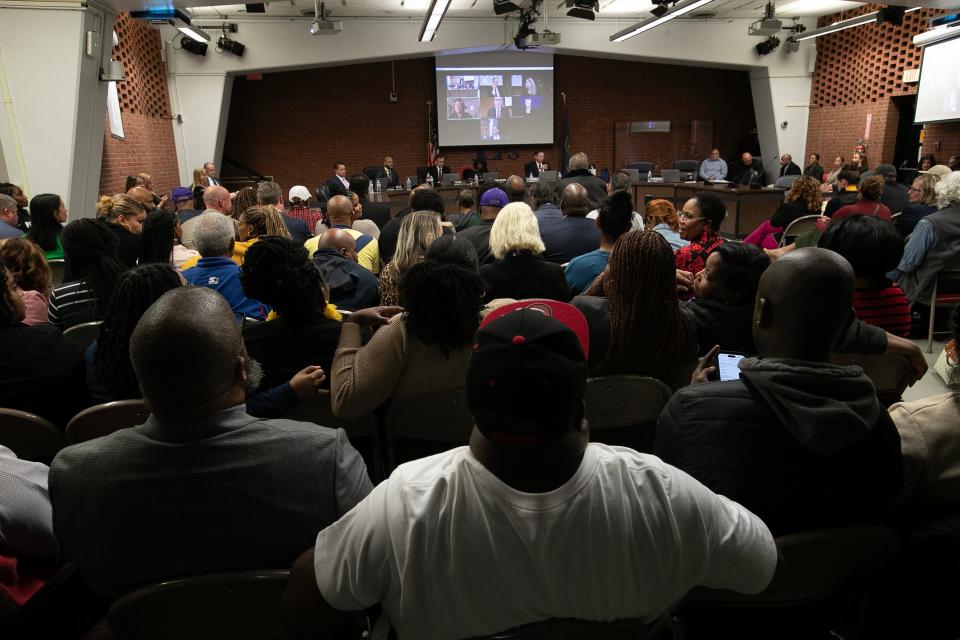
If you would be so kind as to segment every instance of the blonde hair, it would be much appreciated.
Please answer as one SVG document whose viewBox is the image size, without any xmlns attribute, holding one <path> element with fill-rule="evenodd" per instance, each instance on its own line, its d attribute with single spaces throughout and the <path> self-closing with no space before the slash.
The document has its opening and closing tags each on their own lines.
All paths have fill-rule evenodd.
<svg viewBox="0 0 960 640">
<path fill-rule="evenodd" d="M 403 272 L 421 261 L 428 248 L 442 233 L 441 223 L 436 213 L 429 211 L 417 211 L 406 216 L 402 221 L 398 235 L 395 252 L 392 261 L 398 274 Z"/>
<path fill-rule="evenodd" d="M 101 196 L 96 206 L 96 210 L 97 218 L 108 223 L 115 223 L 121 216 L 125 218 L 134 218 L 140 213 L 144 213 L 145 209 L 141 202 L 132 197 L 125 194 L 116 194 L 112 196 Z"/>
<path fill-rule="evenodd" d="M 932 174 L 925 174 L 917 177 L 915 181 L 919 182 L 922 203 L 932 206 L 936 206 L 937 201 L 936 190 L 936 186 L 940 179 L 939 176 Z"/>
<path fill-rule="evenodd" d="M 293 239 L 287 228 L 279 211 L 272 205 L 260 205 L 248 208 L 240 214 L 245 218 L 245 222 L 255 230 L 255 237 L 259 237 L 265 235 L 274 235 L 283 237 L 287 239 Z"/>
<path fill-rule="evenodd" d="M 538 222 L 532 210 L 527 204 L 520 202 L 515 202 L 507 205 L 497 214 L 490 232 L 489 245 L 491 252 L 495 258 L 501 259 L 511 251 L 527 251 L 537 254 L 544 253 L 545 247 L 540 236 Z"/>
<path fill-rule="evenodd" d="M 193 182 L 191 186 L 193 188 L 199 187 L 203 187 L 203 180 L 205 176 L 205 172 L 203 168 L 195 168 L 193 171 Z"/>
</svg>

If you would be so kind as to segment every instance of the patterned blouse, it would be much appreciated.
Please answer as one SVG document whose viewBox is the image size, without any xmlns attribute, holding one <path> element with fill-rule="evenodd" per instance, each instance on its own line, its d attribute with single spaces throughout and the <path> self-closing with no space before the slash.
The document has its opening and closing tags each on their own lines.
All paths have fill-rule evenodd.
<svg viewBox="0 0 960 640">
<path fill-rule="evenodd" d="M 691 242 L 690 244 L 675 251 L 675 259 L 677 269 L 688 271 L 695 274 L 704 269 L 706 260 L 708 256 L 714 249 L 725 241 L 721 236 L 704 231 L 700 238 Z"/>
<path fill-rule="evenodd" d="M 399 273 L 394 263 L 392 261 L 383 268 L 380 274 L 379 282 L 380 306 L 390 306 L 399 305 Z"/>
</svg>

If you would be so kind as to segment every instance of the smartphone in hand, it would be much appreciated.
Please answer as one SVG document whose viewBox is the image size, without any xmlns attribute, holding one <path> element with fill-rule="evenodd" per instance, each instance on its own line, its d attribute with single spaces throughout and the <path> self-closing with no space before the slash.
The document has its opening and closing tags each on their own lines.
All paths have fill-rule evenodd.
<svg viewBox="0 0 960 640">
<path fill-rule="evenodd" d="M 736 380 L 740 378 L 739 362 L 746 356 L 742 353 L 727 351 L 718 351 L 716 358 L 716 375 L 720 381 Z"/>
</svg>

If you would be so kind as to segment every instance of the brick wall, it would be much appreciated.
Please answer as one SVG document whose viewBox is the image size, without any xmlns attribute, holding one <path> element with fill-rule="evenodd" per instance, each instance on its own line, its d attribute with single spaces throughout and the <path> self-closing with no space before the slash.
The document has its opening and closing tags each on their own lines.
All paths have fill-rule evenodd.
<svg viewBox="0 0 960 640">
<path fill-rule="evenodd" d="M 865 138 L 868 146 L 867 155 L 871 166 L 893 160 L 900 113 L 893 97 L 914 95 L 918 85 L 902 83 L 903 70 L 921 67 L 922 49 L 911 44 L 913 36 L 927 29 L 929 17 L 945 13 L 938 10 L 923 9 L 905 15 L 902 26 L 869 24 L 816 38 L 817 58 L 812 84 L 810 116 L 806 149 L 809 153 L 820 152 L 825 167 L 829 167 L 834 157 L 840 155 L 849 159 L 858 143 Z M 927 145 L 924 151 L 930 151 L 932 139 L 941 142 L 941 148 L 957 148 L 960 137 L 960 123 L 927 125 Z M 819 18 L 818 27 L 876 10 L 880 5 L 865 5 L 855 9 Z M 872 118 L 867 136 L 867 116 Z M 949 152 L 940 152 L 937 156 L 949 157 Z"/>
<path fill-rule="evenodd" d="M 924 152 L 933 153 L 939 164 L 946 164 L 949 158 L 954 155 L 960 155 L 960 123 L 955 122 L 951 123 L 935 123 L 925 125 L 925 129 Z"/>
<path fill-rule="evenodd" d="M 427 100 L 435 101 L 434 59 L 396 60 L 398 104 L 387 101 L 391 86 L 389 64 L 368 64 L 267 74 L 260 80 L 235 79 L 225 146 L 225 156 L 262 173 L 273 175 L 285 189 L 294 184 L 314 185 L 331 177 L 334 160 L 346 162 L 349 173 L 380 162 L 385 154 L 391 154 L 402 175 L 413 175 L 415 167 L 425 163 L 427 130 Z M 555 56 L 555 145 L 542 147 L 551 166 L 558 167 L 561 155 L 561 92 L 566 92 L 569 110 L 571 153 L 583 150 L 598 167 L 614 167 L 614 121 L 670 120 L 674 129 L 670 134 L 647 134 L 640 158 L 671 165 L 688 141 L 691 120 L 713 121 L 714 141 L 726 155 L 733 155 L 740 140 L 756 126 L 747 72 L 647 64 L 569 56 Z M 504 174 L 519 173 L 536 148 L 531 146 L 485 148 L 489 169 Z M 477 148 L 444 148 L 447 164 L 457 169 L 470 163 Z"/>
<path fill-rule="evenodd" d="M 126 176 L 144 172 L 152 174 L 156 193 L 168 193 L 180 182 L 172 127 L 170 102 L 166 80 L 166 68 L 161 56 L 161 40 L 159 32 L 144 22 L 131 19 L 128 13 L 120 13 L 115 28 L 119 38 L 119 45 L 114 48 L 114 58 L 123 61 L 127 80 L 117 84 L 125 139 L 118 139 L 110 136 L 109 121 L 105 126 L 104 146 L 100 185 L 100 194 L 110 194 L 122 191 Z"/>
</svg>

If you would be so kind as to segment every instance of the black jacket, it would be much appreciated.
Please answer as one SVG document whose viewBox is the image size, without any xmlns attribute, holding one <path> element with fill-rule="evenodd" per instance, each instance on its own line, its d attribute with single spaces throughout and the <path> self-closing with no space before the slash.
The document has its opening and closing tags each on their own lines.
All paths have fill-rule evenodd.
<svg viewBox="0 0 960 640">
<path fill-rule="evenodd" d="M 481 266 L 481 273 L 487 288 L 486 301 L 501 298 L 525 299 L 532 298 L 544 298 L 567 302 L 570 298 L 569 286 L 566 281 L 563 268 L 556 264 L 545 262 L 541 255 L 536 255 L 529 252 L 519 252 L 505 256 L 502 260 Z"/>
<path fill-rule="evenodd" d="M 118 241 L 118 245 L 117 256 L 122 264 L 130 268 L 137 266 L 141 249 L 141 235 L 133 233 L 124 227 L 118 224 L 107 224 L 108 228 L 114 233 Z"/>
<path fill-rule="evenodd" d="M 775 536 L 802 530 L 878 522 L 887 515 L 886 508 L 901 490 L 903 478 L 899 435 L 888 413 L 879 405 L 873 385 L 859 367 L 843 367 L 831 364 L 775 359 L 741 361 L 741 380 L 689 386 L 677 392 L 663 411 L 657 427 L 655 454 L 685 471 L 714 491 L 742 504 L 764 520 Z"/>
<path fill-rule="evenodd" d="M 890 209 L 891 214 L 899 213 L 909 206 L 909 194 L 906 187 L 894 181 L 886 181 L 880 201 Z"/>
<path fill-rule="evenodd" d="M 351 311 L 379 305 L 378 281 L 376 277 L 369 271 L 352 260 L 348 259 L 334 249 L 318 249 L 313 256 L 313 261 L 329 288 L 331 302 L 341 309 Z"/>
<path fill-rule="evenodd" d="M 607 197 L 606 183 L 603 179 L 591 174 L 588 170 L 582 169 L 569 172 L 563 179 L 558 181 L 556 185 L 556 190 L 557 196 L 562 198 L 564 188 L 569 184 L 574 183 L 578 183 L 586 188 L 588 196 L 590 210 L 598 209 L 600 204 Z"/>
<path fill-rule="evenodd" d="M 786 166 L 781 165 L 779 176 L 781 177 L 794 175 L 798 176 L 802 175 L 802 171 L 798 165 L 790 161 Z"/>
<path fill-rule="evenodd" d="M 805 176 L 813 177 L 822 182 L 824 181 L 824 176 L 825 172 L 823 168 L 820 164 L 807 165 L 804 169 L 803 174 Z"/>
</svg>

